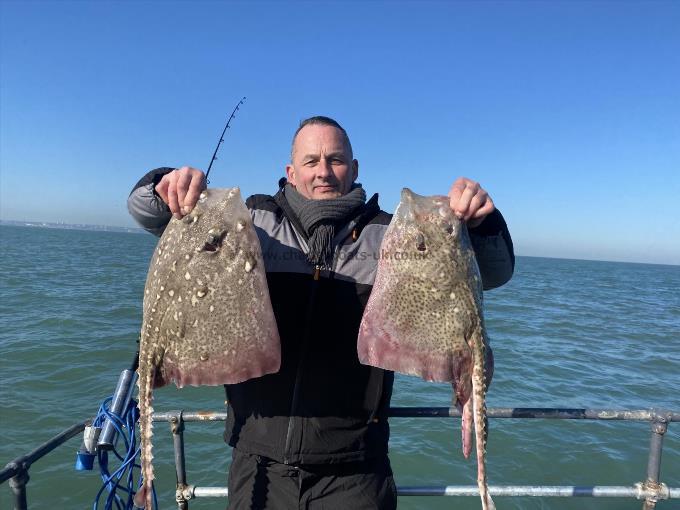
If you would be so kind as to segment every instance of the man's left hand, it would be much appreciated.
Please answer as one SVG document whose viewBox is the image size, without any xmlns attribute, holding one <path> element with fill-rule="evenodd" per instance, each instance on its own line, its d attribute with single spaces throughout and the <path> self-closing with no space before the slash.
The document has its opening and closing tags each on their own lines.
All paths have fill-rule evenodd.
<svg viewBox="0 0 680 510">
<path fill-rule="evenodd" d="M 487 215 L 494 211 L 495 207 L 491 198 L 485 190 L 476 182 L 464 177 L 459 177 L 452 186 L 448 194 L 451 208 L 458 218 L 465 221 L 469 227 L 473 228 L 479 226 Z"/>
</svg>

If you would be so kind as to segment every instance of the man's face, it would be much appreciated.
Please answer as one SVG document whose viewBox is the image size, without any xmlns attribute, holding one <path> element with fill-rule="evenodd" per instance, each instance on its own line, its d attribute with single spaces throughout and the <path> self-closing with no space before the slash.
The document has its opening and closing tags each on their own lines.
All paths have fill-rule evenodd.
<svg viewBox="0 0 680 510">
<path fill-rule="evenodd" d="M 286 172 L 288 180 L 296 189 L 299 193 L 309 199 L 320 199 L 337 198 L 349 192 L 352 184 L 358 178 L 358 160 L 353 160 L 350 150 L 341 131 L 333 126 L 314 124 L 310 124 L 301 129 L 294 142 L 292 154 L 292 163 L 286 166 Z"/>
</svg>

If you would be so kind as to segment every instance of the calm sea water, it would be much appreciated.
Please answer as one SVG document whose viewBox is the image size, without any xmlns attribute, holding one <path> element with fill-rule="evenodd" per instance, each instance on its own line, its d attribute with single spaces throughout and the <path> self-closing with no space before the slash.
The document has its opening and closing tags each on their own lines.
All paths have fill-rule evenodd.
<svg viewBox="0 0 680 510">
<path fill-rule="evenodd" d="M 0 422 L 0 466 L 31 449 L 73 423 L 94 416 L 101 401 L 113 391 L 120 371 L 130 363 L 140 326 L 142 290 L 155 239 L 149 235 L 10 227 L 0 227 Z M 488 405 L 499 407 L 669 408 L 680 411 L 680 267 L 519 257 L 513 282 L 486 295 L 487 324 L 496 354 L 496 370 Z M 649 439 L 648 423 L 533 420 L 492 420 L 488 452 L 490 484 L 591 485 L 630 485 L 644 479 Z M 391 457 L 398 485 L 475 484 L 476 461 L 465 461 L 461 456 L 458 419 L 392 419 Z M 28 494 L 31 509 L 89 508 L 99 485 L 98 472 L 75 472 L 72 463 L 81 438 L 76 438 L 32 466 Z M 186 434 L 188 483 L 204 486 L 224 486 L 231 453 L 221 440 L 222 424 L 188 424 Z M 498 509 L 640 509 L 638 501 L 617 499 L 495 498 Z M 393 402 L 394 406 L 450 406 L 451 387 L 398 375 Z M 222 410 L 224 396 L 221 388 L 187 388 L 180 391 L 170 386 L 156 392 L 156 411 L 184 408 Z M 173 459 L 169 429 L 158 423 L 155 438 L 155 461 L 162 508 L 175 508 Z M 661 476 L 669 486 L 680 487 L 680 424 L 673 423 L 665 439 Z M 480 509 L 479 498 L 401 497 L 400 509 Z M 191 502 L 191 508 L 225 508 L 224 500 L 201 499 Z M 0 485 L 0 509 L 12 507 L 7 484 Z M 659 508 L 680 508 L 680 504 L 665 502 Z"/>
</svg>

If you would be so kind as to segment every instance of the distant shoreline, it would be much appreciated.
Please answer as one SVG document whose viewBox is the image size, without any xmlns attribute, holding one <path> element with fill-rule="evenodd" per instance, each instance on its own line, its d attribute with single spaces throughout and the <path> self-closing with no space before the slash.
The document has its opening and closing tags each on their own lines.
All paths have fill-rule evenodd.
<svg viewBox="0 0 680 510">
<path fill-rule="evenodd" d="M 67 230 L 95 231 L 131 233 L 137 234 L 146 233 L 143 229 L 135 227 L 123 227 L 104 225 L 78 224 L 74 224 L 54 222 L 27 221 L 11 220 L 0 220 L 0 226 L 30 227 L 37 228 L 62 229 Z"/>
<path fill-rule="evenodd" d="M 136 227 L 122 227 L 103 225 L 79 224 L 73 224 L 49 222 L 9 220 L 0 220 L 0 226 L 8 226 L 55 229 L 123 233 L 142 234 L 148 233 L 144 230 Z M 564 257 L 538 255 L 516 254 L 518 257 L 522 257 L 544 259 L 565 260 L 612 263 L 653 265 L 662 266 L 678 267 L 680 264 L 623 260 L 585 259 L 580 259 Z"/>
</svg>

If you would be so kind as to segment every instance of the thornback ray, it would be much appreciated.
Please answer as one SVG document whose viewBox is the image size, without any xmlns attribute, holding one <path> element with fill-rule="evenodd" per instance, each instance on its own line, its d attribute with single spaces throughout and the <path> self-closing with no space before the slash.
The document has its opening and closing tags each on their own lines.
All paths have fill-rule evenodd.
<svg viewBox="0 0 680 510">
<path fill-rule="evenodd" d="M 383 239 L 375 282 L 361 322 L 358 340 L 358 356 L 361 363 L 420 377 L 428 381 L 451 382 L 454 390 L 454 402 L 462 412 L 462 443 L 464 456 L 468 457 L 472 447 L 472 426 L 474 422 L 478 474 L 477 479 L 484 510 L 494 510 L 495 506 L 488 492 L 485 463 L 486 429 L 485 393 L 492 373 L 493 366 L 484 325 L 481 277 L 467 229 L 451 210 L 448 196 L 423 197 L 403 188 L 401 200 Z"/>
<path fill-rule="evenodd" d="M 280 341 L 269 295 L 260 245 L 250 215 L 241 198 L 239 188 L 204 190 L 192 211 L 182 219 L 172 219 L 160 239 L 151 260 L 145 287 L 138 373 L 143 486 L 135 496 L 135 506 L 151 509 L 153 471 L 152 460 L 152 390 L 174 381 L 178 388 L 185 386 L 233 384 L 279 371 L 280 365 Z"/>
</svg>

